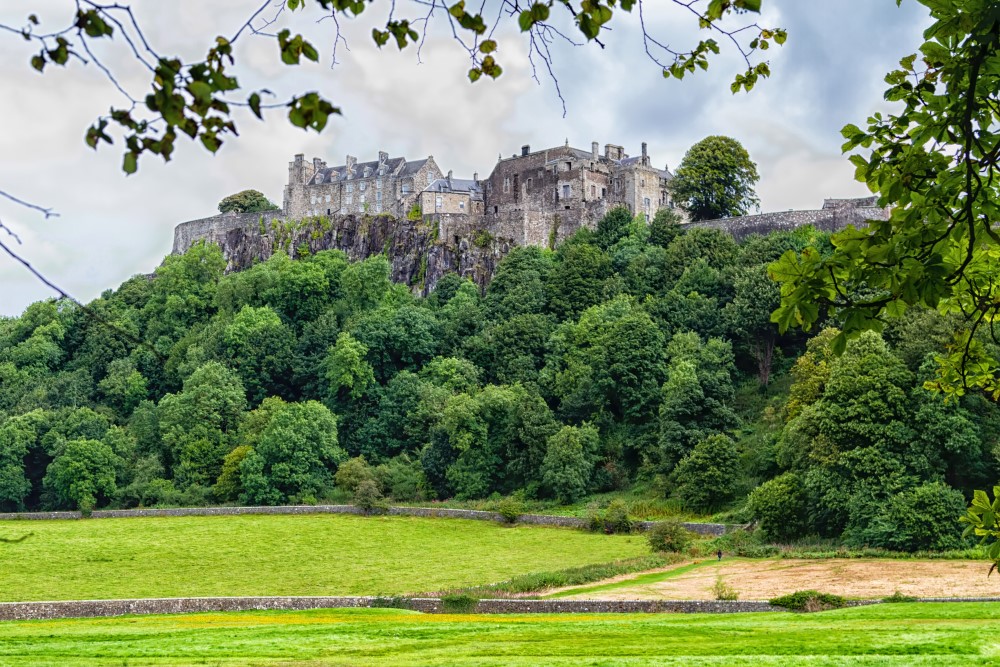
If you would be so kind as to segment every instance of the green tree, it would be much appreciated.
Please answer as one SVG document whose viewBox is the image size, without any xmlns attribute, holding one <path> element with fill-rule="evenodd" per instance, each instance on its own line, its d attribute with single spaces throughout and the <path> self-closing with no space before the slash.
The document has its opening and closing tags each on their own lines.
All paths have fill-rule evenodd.
<svg viewBox="0 0 1000 667">
<path fill-rule="evenodd" d="M 759 177 L 756 166 L 743 146 L 737 140 L 723 136 L 709 136 L 697 143 L 688 150 L 677 169 L 669 186 L 674 198 L 688 213 L 693 221 L 745 215 L 759 205 L 754 189 Z"/>
<path fill-rule="evenodd" d="M 580 427 L 566 426 L 549 438 L 544 459 L 541 468 L 542 483 L 561 503 L 568 504 L 574 502 L 586 494 L 593 472 L 597 449 L 599 445 L 598 432 L 591 426 L 585 425 Z"/>
<path fill-rule="evenodd" d="M 610 261 L 607 255 L 594 245 L 579 243 L 563 245 L 557 253 L 557 260 L 548 277 L 547 288 L 549 295 L 549 309 L 561 320 L 578 316 L 580 312 L 602 301 L 602 285 L 611 273 Z"/>
<path fill-rule="evenodd" d="M 113 497 L 116 489 L 115 480 L 115 470 L 118 466 L 117 458 L 109 445 L 97 440 L 78 439 L 68 441 L 60 448 L 49 467 L 43 483 L 46 490 L 50 492 L 60 507 L 72 507 L 87 511 L 94 509 L 99 503 Z"/>
<path fill-rule="evenodd" d="M 697 512 L 709 512 L 720 508 L 734 497 L 739 475 L 739 453 L 733 440 L 725 435 L 714 435 L 697 443 L 689 454 L 679 461 L 672 475 L 676 483 L 676 493 L 685 507 Z"/>
<path fill-rule="evenodd" d="M 270 307 L 255 308 L 250 306 L 244 306 L 224 330 L 223 337 L 226 354 L 239 375 L 246 390 L 250 404 L 256 404 L 269 395 L 286 393 L 288 379 L 291 370 L 294 335 Z"/>
<path fill-rule="evenodd" d="M 278 210 L 279 208 L 264 195 L 260 191 L 249 189 L 228 196 L 224 198 L 219 202 L 218 209 L 221 213 L 227 213 L 231 212 L 238 213 Z"/>
<path fill-rule="evenodd" d="M 337 419 L 321 402 L 307 401 L 302 403 L 289 403 L 276 413 L 263 431 L 254 449 L 240 464 L 240 475 L 244 490 L 241 501 L 257 504 L 278 504 L 286 502 L 314 502 L 320 493 L 332 486 L 334 469 L 348 457 L 337 443 Z"/>
<path fill-rule="evenodd" d="M 774 541 L 786 541 L 803 536 L 807 529 L 807 506 L 809 501 L 804 491 L 802 480 L 796 473 L 785 473 L 766 482 L 753 491 L 748 498 L 747 507 L 752 516 L 759 522 L 759 526 L 768 538 Z"/>
<path fill-rule="evenodd" d="M 372 368 L 365 359 L 369 349 L 346 332 L 340 332 L 335 345 L 330 348 L 323 363 L 326 378 L 329 383 L 331 399 L 337 400 L 361 398 L 375 382 L 374 374 Z"/>
<path fill-rule="evenodd" d="M 596 231 L 594 235 L 594 243 L 604 250 L 608 250 L 629 233 L 629 229 L 633 221 L 633 217 L 629 209 L 623 206 L 616 206 L 601 218 L 598 222 Z"/>
</svg>

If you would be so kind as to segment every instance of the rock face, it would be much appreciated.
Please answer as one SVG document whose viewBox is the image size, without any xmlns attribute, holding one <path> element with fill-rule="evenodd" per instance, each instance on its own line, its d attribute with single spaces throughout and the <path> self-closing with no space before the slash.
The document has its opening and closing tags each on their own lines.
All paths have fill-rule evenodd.
<svg viewBox="0 0 1000 667">
<path fill-rule="evenodd" d="M 450 272 L 471 280 L 483 290 L 492 278 L 500 260 L 508 254 L 513 245 L 512 240 L 496 238 L 484 230 L 458 229 L 447 221 L 427 215 L 418 220 L 400 219 L 390 216 L 351 215 L 310 218 L 300 221 L 283 220 L 278 215 L 257 213 L 214 217 L 182 224 L 175 229 L 173 253 L 183 253 L 196 241 L 203 239 L 219 244 L 228 263 L 227 272 L 243 270 L 270 257 L 277 251 L 284 251 L 292 257 L 301 257 L 324 250 L 342 250 L 353 262 L 384 253 L 391 264 L 393 281 L 410 286 L 415 292 L 425 295 L 432 291 L 442 276 Z"/>
</svg>

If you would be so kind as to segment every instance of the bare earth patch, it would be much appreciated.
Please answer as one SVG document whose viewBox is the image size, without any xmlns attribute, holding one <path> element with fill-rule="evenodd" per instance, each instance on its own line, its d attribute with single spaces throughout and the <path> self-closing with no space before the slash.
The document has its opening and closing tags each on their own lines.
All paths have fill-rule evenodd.
<svg viewBox="0 0 1000 667">
<path fill-rule="evenodd" d="M 753 561 L 724 559 L 720 562 L 708 561 L 693 569 L 662 581 L 642 583 L 572 596 L 565 598 L 618 600 L 623 599 L 714 599 L 713 587 L 719 577 L 738 592 L 741 600 L 768 599 L 801 590 L 812 589 L 852 598 L 884 598 L 896 592 L 912 597 L 1000 597 L 1000 577 L 987 578 L 988 565 L 975 561 L 930 560 L 926 561 L 845 559 L 803 560 L 790 559 Z"/>
</svg>

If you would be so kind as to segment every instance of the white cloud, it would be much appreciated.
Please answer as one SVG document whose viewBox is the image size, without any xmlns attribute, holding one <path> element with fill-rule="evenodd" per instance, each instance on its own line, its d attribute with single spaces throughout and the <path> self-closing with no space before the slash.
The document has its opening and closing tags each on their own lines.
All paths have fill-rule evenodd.
<svg viewBox="0 0 1000 667">
<path fill-rule="evenodd" d="M 301 13 L 291 20 L 321 48 L 321 62 L 293 69 L 280 64 L 273 39 L 249 36 L 238 45 L 241 84 L 271 88 L 280 97 L 296 91 L 318 89 L 345 110 L 320 136 L 291 127 L 275 109 L 264 124 L 241 112 L 240 135 L 214 157 L 187 142 L 180 145 L 171 164 L 144 157 L 139 173 L 127 178 L 120 172 L 121 144 L 94 152 L 83 145 L 83 133 L 96 116 L 124 101 L 94 67 L 53 68 L 40 76 L 27 65 L 33 48 L 15 35 L 0 35 L 0 119 L 0 189 L 55 209 L 62 215 L 49 220 L 0 199 L 0 218 L 24 238 L 18 250 L 54 281 L 85 301 L 136 273 L 150 272 L 171 247 L 173 225 L 212 213 L 222 196 L 252 186 L 279 201 L 292 154 L 301 152 L 339 163 L 345 154 L 370 157 L 379 149 L 413 158 L 433 154 L 440 166 L 464 176 L 491 171 L 497 154 L 510 155 L 526 142 L 536 148 L 564 142 L 588 149 L 591 141 L 621 144 L 634 155 L 645 140 L 656 163 L 675 167 L 689 146 L 708 134 L 728 134 L 741 140 L 759 164 L 762 180 L 758 188 L 764 210 L 817 206 L 824 197 L 864 194 L 864 187 L 852 182 L 852 168 L 839 154 L 839 127 L 862 120 L 881 104 L 882 75 L 902 55 L 915 49 L 924 22 L 919 7 L 857 0 L 789 4 L 768 0 L 762 23 L 781 22 L 790 29 L 787 46 L 770 54 L 774 76 L 748 95 L 731 96 L 727 87 L 740 62 L 730 50 L 709 69 L 681 82 L 665 80 L 644 53 L 637 16 L 617 16 L 615 31 L 604 36 L 607 48 L 553 45 L 556 73 L 569 110 L 566 118 L 545 69 L 538 70 L 541 86 L 533 82 L 524 38 L 511 28 L 497 33 L 504 74 L 498 81 L 467 81 L 468 60 L 442 23 L 430 33 L 419 63 L 412 49 L 400 54 L 390 44 L 378 52 L 369 39 L 373 15 L 389 5 L 372 4 L 359 20 L 341 22 L 351 49 L 337 52 L 341 64 L 330 69 L 333 22 L 314 23 Z M 151 40 L 167 53 L 196 58 L 217 34 L 229 35 L 258 4 L 247 0 L 184 1 L 134 4 Z M 13 314 L 50 293 L 10 258 L 0 255 L 0 314 Z M 689 47 L 698 36 L 682 11 L 646 11 L 647 26 L 677 48 Z M 21 26 L 29 10 L 44 18 L 67 15 L 67 0 L 39 0 L 28 9 L 20 2 L 0 6 L 0 23 Z M 123 82 L 141 91 L 150 76 L 126 54 L 104 48 L 98 55 L 125 72 Z"/>
</svg>

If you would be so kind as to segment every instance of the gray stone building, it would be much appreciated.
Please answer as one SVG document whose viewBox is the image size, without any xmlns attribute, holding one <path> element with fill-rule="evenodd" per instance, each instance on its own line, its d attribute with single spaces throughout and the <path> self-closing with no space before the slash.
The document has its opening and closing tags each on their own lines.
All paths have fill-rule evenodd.
<svg viewBox="0 0 1000 667">
<path fill-rule="evenodd" d="M 355 157 L 348 155 L 344 165 L 329 167 L 319 157 L 307 162 L 302 154 L 295 155 L 294 160 L 289 163 L 289 179 L 284 191 L 283 212 L 287 218 L 296 219 L 313 216 L 331 216 L 364 213 L 377 214 L 384 213 L 400 217 L 405 216 L 417 202 L 419 193 L 444 176 L 431 155 L 422 160 L 410 161 L 402 157 L 392 158 L 385 152 L 379 152 L 377 160 L 358 163 Z"/>
<path fill-rule="evenodd" d="M 500 159 L 484 185 L 484 225 L 498 235 L 510 238 L 520 245 L 553 245 L 570 236 L 582 227 L 593 227 L 612 208 L 625 205 L 634 215 L 642 213 L 649 219 L 661 208 L 674 208 L 668 187 L 672 176 L 668 170 L 653 167 L 644 142 L 640 156 L 629 157 L 621 146 L 606 144 L 602 155 L 597 142 L 593 142 L 590 151 L 570 147 L 568 142 L 563 146 L 532 152 L 529 145 L 522 146 L 520 154 Z"/>
</svg>

